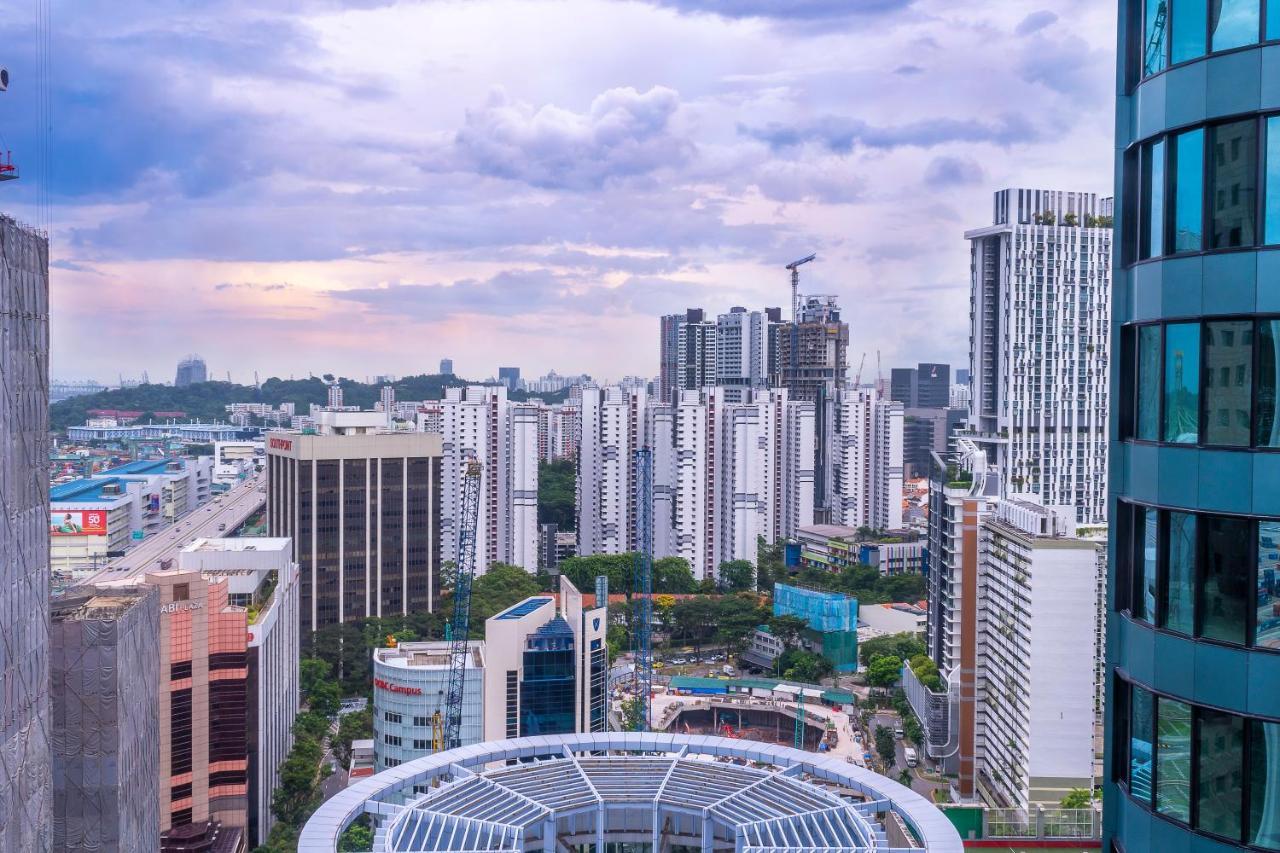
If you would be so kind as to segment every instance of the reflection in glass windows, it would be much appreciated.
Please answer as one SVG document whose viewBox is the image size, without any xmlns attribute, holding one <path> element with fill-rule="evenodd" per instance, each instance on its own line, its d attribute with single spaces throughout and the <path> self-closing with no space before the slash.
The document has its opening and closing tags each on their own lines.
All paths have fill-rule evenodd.
<svg viewBox="0 0 1280 853">
<path fill-rule="evenodd" d="M 1174 220 L 1173 252 L 1200 251 L 1203 244 L 1204 141 L 1204 129 L 1197 129 L 1177 135 L 1173 145 L 1173 179 L 1172 184 Z"/>
<path fill-rule="evenodd" d="M 1259 353 L 1257 360 L 1257 370 L 1255 444 L 1264 447 L 1280 447 L 1280 410 L 1277 398 L 1277 378 L 1280 372 L 1280 320 L 1263 320 L 1259 322 L 1257 342 Z"/>
<path fill-rule="evenodd" d="M 1240 716 L 1200 708 L 1198 731 L 1197 801 L 1198 811 L 1197 824 L 1200 828 L 1234 840 L 1240 838 L 1243 801 L 1244 721 Z"/>
<path fill-rule="evenodd" d="M 1210 177 L 1209 197 L 1210 201 L 1212 248 L 1236 247 L 1253 245 L 1256 239 L 1255 218 L 1257 167 L 1257 123 L 1253 120 L 1244 120 L 1214 127 L 1211 132 L 1209 173 Z"/>
<path fill-rule="evenodd" d="M 1266 0 L 1266 26 L 1265 39 L 1269 40 L 1280 39 L 1280 0 Z"/>
<path fill-rule="evenodd" d="M 1215 516 L 1206 516 L 1200 520 L 1205 529 L 1200 613 L 1201 617 L 1201 635 L 1208 638 L 1234 643 L 1242 644 L 1246 641 L 1247 606 L 1251 576 L 1250 557 L 1250 523 L 1247 519 Z"/>
<path fill-rule="evenodd" d="M 1206 52 L 1207 13 L 1205 0 L 1178 0 L 1172 19 L 1171 62 L 1175 64 L 1203 56 Z"/>
<path fill-rule="evenodd" d="M 1250 400 L 1252 384 L 1253 352 L 1253 320 L 1234 320 L 1205 323 L 1205 361 L 1204 384 L 1205 405 L 1204 441 L 1209 444 L 1220 445 L 1248 446 L 1250 439 Z"/>
<path fill-rule="evenodd" d="M 1140 257 L 1146 258 L 1164 255 L 1164 243 L 1163 239 L 1165 215 L 1164 199 L 1165 185 L 1165 143 L 1163 139 L 1143 147 L 1141 185 L 1143 189 L 1142 194 Z"/>
<path fill-rule="evenodd" d="M 1131 795 L 1142 802 L 1150 803 L 1152 794 L 1153 720 L 1154 700 L 1152 694 L 1144 689 L 1134 686 L 1131 693 L 1129 768 L 1128 784 Z"/>
<path fill-rule="evenodd" d="M 1157 510 L 1140 508 L 1137 512 L 1137 520 L 1142 532 L 1141 550 L 1135 563 L 1134 594 L 1131 609 L 1131 613 L 1134 618 L 1153 622 L 1155 615 L 1155 610 L 1157 575 L 1157 551 L 1159 514 Z"/>
<path fill-rule="evenodd" d="M 1156 810 L 1180 822 L 1190 822 L 1191 738 L 1191 709 L 1188 704 L 1165 698 L 1158 698 L 1158 725 L 1156 759 Z"/>
<path fill-rule="evenodd" d="M 1259 26 L 1259 0 L 1213 0 L 1210 13 L 1210 50 L 1221 51 L 1252 44 L 1258 42 Z"/>
<path fill-rule="evenodd" d="M 1256 617 L 1255 645 L 1267 648 L 1280 648 L 1280 570 L 1280 521 L 1259 521 L 1258 530 Z"/>
<path fill-rule="evenodd" d="M 1166 0 L 1146 0 L 1144 12 L 1143 67 L 1143 77 L 1162 71 L 1166 65 L 1166 53 L 1165 38 L 1168 8 Z"/>
<path fill-rule="evenodd" d="M 1137 409 L 1137 439 L 1154 441 L 1159 438 L 1160 359 L 1161 353 L 1161 328 L 1156 325 L 1146 325 L 1138 329 L 1138 384 Z"/>
<path fill-rule="evenodd" d="M 1196 443 L 1198 439 L 1200 384 L 1200 327 L 1198 323 L 1176 323 L 1165 327 L 1164 427 L 1163 436 L 1165 441 L 1177 443 Z"/>
<path fill-rule="evenodd" d="M 1249 842 L 1260 847 L 1273 850 L 1280 850 L 1280 724 L 1260 721 L 1250 721 L 1251 732 L 1249 756 L 1251 769 L 1250 775 Z"/>
<path fill-rule="evenodd" d="M 1171 511 L 1168 515 L 1168 527 L 1166 551 L 1166 578 L 1164 584 L 1164 604 L 1161 627 L 1189 635 L 1194 631 L 1195 569 L 1196 537 L 1196 515 Z"/>
<path fill-rule="evenodd" d="M 1264 183 L 1265 197 L 1264 223 L 1265 227 L 1264 242 L 1268 244 L 1280 243 L 1280 117 L 1271 117 L 1266 120 L 1266 158 Z M 1269 26 L 1280 26 L 1280 21 L 1269 20 Z M 1280 19 L 1280 9 L 1276 8 L 1276 16 Z M 1280 0 L 1275 5 L 1280 6 Z"/>
</svg>

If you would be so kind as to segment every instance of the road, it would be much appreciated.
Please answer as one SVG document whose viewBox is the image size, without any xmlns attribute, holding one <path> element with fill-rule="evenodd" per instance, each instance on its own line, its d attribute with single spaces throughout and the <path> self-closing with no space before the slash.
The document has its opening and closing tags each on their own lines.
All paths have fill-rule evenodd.
<svg viewBox="0 0 1280 853">
<path fill-rule="evenodd" d="M 199 538 L 214 538 L 227 535 L 238 527 L 265 501 L 266 473 L 260 473 L 237 485 L 214 500 L 181 517 L 177 521 L 110 562 L 96 574 L 87 579 L 87 583 L 104 584 L 128 579 L 140 573 L 159 570 L 161 560 L 175 558 L 179 550 Z"/>
<path fill-rule="evenodd" d="M 905 749 L 908 744 L 900 738 L 895 743 L 894 767 L 888 768 L 887 775 L 896 780 L 903 769 L 910 770 L 912 790 L 930 799 L 934 790 L 940 788 L 946 789 L 948 784 L 936 782 L 922 776 L 922 772 L 928 772 L 923 762 L 915 768 L 907 768 Z M 872 718 L 870 725 L 870 740 L 874 746 L 874 734 L 876 726 L 882 726 L 892 731 L 900 725 L 900 719 L 897 713 L 887 710 L 879 710 Z M 921 751 L 917 749 L 918 756 Z"/>
</svg>

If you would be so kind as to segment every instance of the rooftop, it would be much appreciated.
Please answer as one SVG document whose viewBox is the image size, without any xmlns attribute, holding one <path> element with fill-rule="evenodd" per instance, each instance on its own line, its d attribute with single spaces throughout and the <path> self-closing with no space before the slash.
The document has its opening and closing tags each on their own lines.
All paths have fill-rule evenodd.
<svg viewBox="0 0 1280 853">
<path fill-rule="evenodd" d="M 374 649 L 374 656 L 378 663 L 388 666 L 407 669 L 447 670 L 450 666 L 450 641 L 416 641 L 400 643 L 398 646 Z M 478 641 L 469 641 L 468 646 L 471 653 L 468 666 L 477 669 L 484 669 L 484 642 Z"/>
<path fill-rule="evenodd" d="M 553 597 L 534 597 L 525 600 L 515 605 L 506 611 L 493 618 L 503 620 L 508 620 L 519 619 L 554 601 Z"/>
<path fill-rule="evenodd" d="M 81 503 L 90 502 L 111 503 L 119 500 L 127 494 L 119 477 L 101 477 L 89 479 L 80 479 L 52 486 L 50 490 L 50 502 L 74 502 Z M 117 493 L 103 493 L 105 488 L 109 492 L 113 489 L 118 489 Z"/>
<path fill-rule="evenodd" d="M 828 538 L 851 538 L 857 536 L 857 529 L 841 525 L 829 524 L 818 524 L 816 525 L 803 526 L 799 528 L 799 533 L 806 534 Z"/>
<path fill-rule="evenodd" d="M 761 853 L 802 850 L 854 853 L 962 853 L 961 837 L 948 819 L 924 797 L 891 780 L 840 759 L 764 743 L 711 736 L 612 732 L 531 737 L 481 743 L 412 760 L 352 785 L 320 806 L 305 826 L 297 849 L 303 853 L 332 853 L 345 828 L 366 812 L 382 816 L 375 849 L 389 853 L 440 851 L 542 849 L 656 835 L 663 845 L 703 845 Z M 910 847 L 891 843 L 883 825 L 893 814 L 915 836 Z M 557 838 L 543 837 L 551 826 Z"/>
<path fill-rule="evenodd" d="M 292 543 L 289 537 L 231 537 L 229 538 L 198 538 L 180 550 L 187 553 L 204 552 L 291 552 Z"/>
<path fill-rule="evenodd" d="M 152 475 L 168 473 L 180 473 L 169 469 L 169 464 L 176 462 L 185 466 L 181 459 L 171 458 L 169 459 L 143 460 L 133 461 L 102 472 L 105 475 Z"/>
</svg>

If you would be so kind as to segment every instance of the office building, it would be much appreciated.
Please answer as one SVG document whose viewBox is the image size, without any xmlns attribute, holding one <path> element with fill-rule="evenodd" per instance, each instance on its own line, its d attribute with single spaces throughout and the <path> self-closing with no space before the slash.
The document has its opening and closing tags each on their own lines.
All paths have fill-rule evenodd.
<svg viewBox="0 0 1280 853">
<path fill-rule="evenodd" d="M 390 648 L 376 648 L 373 653 L 373 679 L 374 771 L 378 772 L 435 752 L 434 739 L 442 744 L 450 671 L 450 643 L 446 641 L 406 642 Z M 485 677 L 484 641 L 470 641 L 465 671 L 459 747 L 479 743 L 484 739 Z"/>
<path fill-rule="evenodd" d="M 267 512 L 270 536 L 291 538 L 294 560 L 300 567 L 301 620 L 304 632 L 351 620 L 433 610 L 439 593 L 442 442 L 438 434 L 385 430 L 380 413 L 321 412 L 316 433 L 278 431 L 267 433 Z"/>
<path fill-rule="evenodd" d="M 454 373 L 454 364 L 452 359 L 444 358 L 440 360 L 438 373 L 441 375 L 446 376 L 452 376 Z"/>
<path fill-rule="evenodd" d="M 702 309 L 689 308 L 682 314 L 664 315 L 660 321 L 660 364 L 658 400 L 664 403 L 672 402 L 676 392 L 683 390 L 696 390 L 716 384 L 716 322 L 708 319 Z"/>
<path fill-rule="evenodd" d="M 1075 507 L 1046 507 L 1028 500 L 1004 498 L 982 523 L 978 535 L 977 695 L 974 769 L 979 797 L 992 806 L 1028 809 L 1037 804 L 1054 807 L 1073 789 L 1093 790 L 1100 644 L 1098 579 L 1105 571 L 1105 542 L 1076 538 Z"/>
<path fill-rule="evenodd" d="M 201 573 L 207 581 L 226 582 L 228 604 L 246 611 L 246 645 L 244 654 L 245 720 L 248 783 L 246 833 L 249 845 L 264 844 L 275 819 L 271 809 L 271 796 L 280 783 L 280 769 L 293 745 L 292 723 L 300 707 L 299 579 L 290 541 L 283 538 L 245 537 L 195 540 L 178 554 L 178 570 Z"/>
<path fill-rule="evenodd" d="M 219 441 L 214 443 L 214 452 L 212 466 L 212 481 L 215 486 L 228 488 L 253 475 L 265 464 L 265 446 L 263 440 L 250 440 L 246 441 Z"/>
<path fill-rule="evenodd" d="M 48 428 L 48 241 L 44 235 L 0 214 L 0 364 L 4 365 L 3 393 L 0 397 L 0 456 L 6 487 L 0 491 L 0 506 L 7 522 L 0 528 L 0 698 L 0 850 L 49 851 L 53 793 L 51 788 L 48 600 L 50 585 L 48 562 L 49 537 Z"/>
<path fill-rule="evenodd" d="M 1280 849 L 1280 694 L 1271 675 L 1280 641 L 1277 570 L 1280 553 L 1280 482 L 1273 450 L 1280 442 L 1276 392 L 1278 356 L 1276 253 L 1259 249 L 1280 242 L 1280 123 L 1275 116 L 1273 51 L 1277 9 L 1254 1 L 1199 5 L 1186 0 L 1175 0 L 1139 13 L 1135 3 L 1120 4 L 1117 146 L 1115 312 L 1119 348 L 1113 384 L 1111 467 L 1112 524 L 1107 650 L 1109 727 L 1104 805 L 1104 843 L 1126 851 L 1171 850 Z"/>
<path fill-rule="evenodd" d="M 645 445 L 647 394 L 641 389 L 625 390 L 618 386 L 596 387 L 584 387 L 579 405 L 580 419 L 580 444 L 576 483 L 578 555 L 627 553 L 636 549 L 636 524 L 634 451 Z"/>
<path fill-rule="evenodd" d="M 145 586 L 116 590 L 81 586 L 54 598 L 51 607 L 51 688 L 53 712 L 53 794 L 52 844 L 54 850 L 89 850 L 118 853 L 157 849 L 160 834 L 159 632 L 160 610 L 158 590 Z"/>
<path fill-rule="evenodd" d="M 917 374 L 915 368 L 892 368 L 890 374 L 889 399 L 902 403 L 904 407 L 915 407 L 917 398 Z"/>
<path fill-rule="evenodd" d="M 440 404 L 443 457 L 443 489 L 441 497 L 441 527 L 443 559 L 456 561 L 458 528 L 461 518 L 464 468 L 469 458 L 481 462 L 480 507 L 477 521 L 476 570 L 482 574 L 492 562 L 501 562 L 520 566 L 531 573 L 537 570 L 537 513 L 539 406 L 535 403 L 510 403 L 504 386 L 469 386 L 465 388 L 449 388 Z"/>
<path fill-rule="evenodd" d="M 971 373 L 969 368 L 957 368 L 955 372 L 955 383 L 959 385 L 968 386 L 970 383 L 970 379 Z"/>
<path fill-rule="evenodd" d="M 765 313 L 758 311 L 748 312 L 744 307 L 732 307 L 731 312 L 717 316 L 715 336 L 715 384 L 725 389 L 725 401 L 731 403 L 747 402 L 753 390 L 763 388 L 768 384 L 767 363 L 767 349 L 768 321 Z"/>
<path fill-rule="evenodd" d="M 92 574 L 110 559 L 109 554 L 121 554 L 137 540 L 166 526 L 161 516 L 159 495 L 147 492 L 143 480 L 112 477 L 93 477 L 60 484 L 50 489 L 49 564 L 53 572 L 69 578 L 82 579 Z"/>
<path fill-rule="evenodd" d="M 581 593 L 562 575 L 559 593 L 534 596 L 488 619 L 485 626 L 484 673 L 484 740 L 607 730 L 608 668 L 606 644 L 607 608 L 585 606 Z"/>
<path fill-rule="evenodd" d="M 932 465 L 932 453 L 944 454 L 948 451 L 950 443 L 957 431 L 965 425 L 968 413 L 967 398 L 963 407 L 941 408 L 907 408 L 904 413 L 903 440 L 903 455 L 904 477 L 909 479 L 927 476 Z"/>
<path fill-rule="evenodd" d="M 189 355 L 178 363 L 175 377 L 174 386 L 180 388 L 208 381 L 207 367 L 203 359 L 198 355 Z"/>
<path fill-rule="evenodd" d="M 853 528 L 866 527 L 883 530 L 902 527 L 903 481 L 903 409 L 900 401 L 879 399 L 875 392 L 862 389 L 847 389 L 835 405 L 836 419 L 833 441 L 833 485 L 832 522 Z"/>
<path fill-rule="evenodd" d="M 592 732 L 492 743 L 422 758 L 338 794 L 321 806 L 304 827 L 298 846 L 299 853 L 333 853 L 346 829 L 363 814 L 384 814 L 379 831 L 380 848 L 392 853 L 474 850 L 483 842 L 504 849 L 555 850 L 591 847 L 602 851 L 634 848 L 713 851 L 738 846 L 745 850 L 858 851 L 862 853 L 960 853 L 964 849 L 957 830 L 931 802 L 904 786 L 855 765 L 757 741 L 659 732 Z M 389 803 L 412 803 L 400 809 Z"/>
<path fill-rule="evenodd" d="M 1099 224 L 1110 220 L 1112 203 L 1091 193 L 1007 188 L 995 193 L 992 224 L 965 233 L 971 244 L 971 311 L 970 356 L 972 379 L 969 427 L 995 464 L 1004 494 L 1037 493 L 1047 505 L 1074 504 L 1081 524 L 1105 523 L 1107 390 L 1108 384 L 1112 229 Z"/>
<path fill-rule="evenodd" d="M 498 381 L 506 387 L 509 392 L 520 390 L 520 367 L 499 367 L 498 372 Z"/>
<path fill-rule="evenodd" d="M 913 407 L 938 409 L 945 408 L 949 405 L 951 382 L 949 365 L 936 363 L 919 363 L 915 369 L 916 381 L 916 394 Z"/>
</svg>

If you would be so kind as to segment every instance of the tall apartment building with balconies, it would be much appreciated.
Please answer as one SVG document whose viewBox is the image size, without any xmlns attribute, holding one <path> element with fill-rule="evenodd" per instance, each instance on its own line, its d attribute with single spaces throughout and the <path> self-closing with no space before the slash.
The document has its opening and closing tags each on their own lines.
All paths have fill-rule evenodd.
<svg viewBox="0 0 1280 853">
<path fill-rule="evenodd" d="M 1048 505 L 1074 504 L 1080 523 L 1097 524 L 1105 520 L 1107 390 L 1111 285 L 1112 201 L 1092 193 L 1031 189 L 1006 189 L 995 193 L 992 224 L 965 233 L 971 244 L 971 307 L 970 360 L 972 379 L 969 426 L 996 466 L 1004 494 L 1035 493 Z"/>
</svg>

